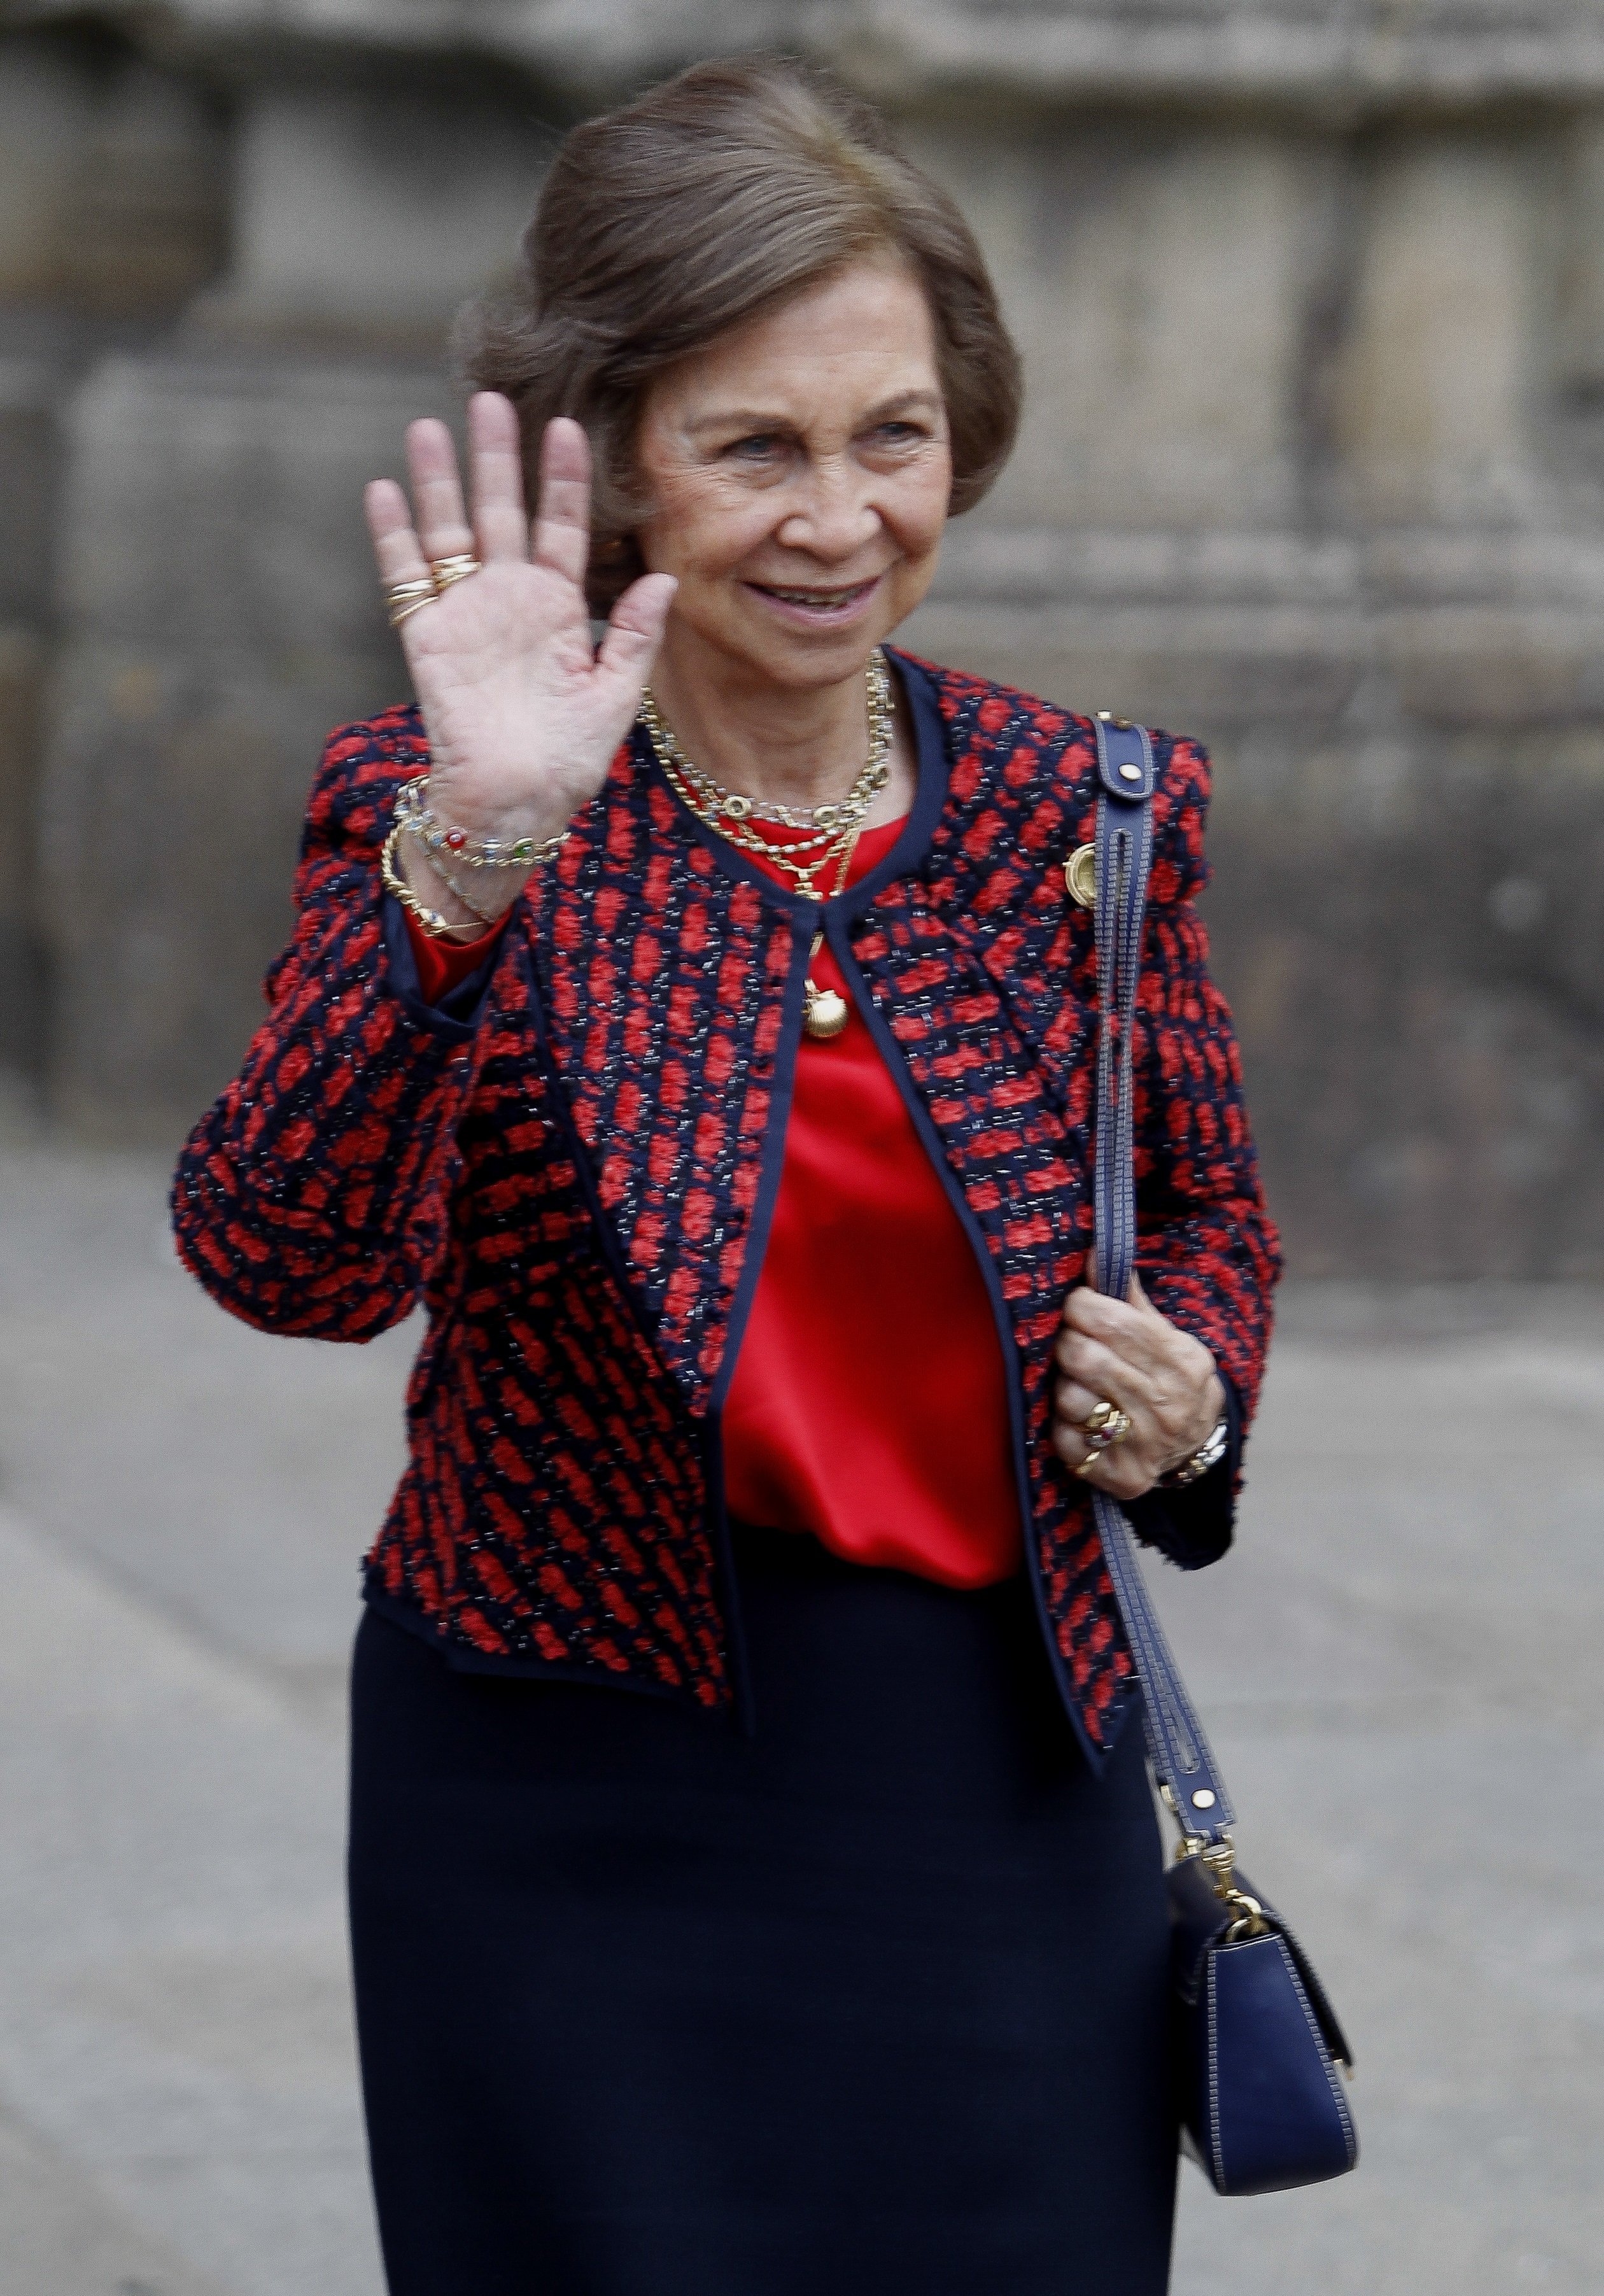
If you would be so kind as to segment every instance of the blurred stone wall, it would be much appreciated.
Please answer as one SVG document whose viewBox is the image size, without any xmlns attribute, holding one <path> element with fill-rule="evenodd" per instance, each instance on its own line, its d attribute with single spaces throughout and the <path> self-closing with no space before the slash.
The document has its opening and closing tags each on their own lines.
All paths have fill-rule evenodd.
<svg viewBox="0 0 1604 2296">
<path fill-rule="evenodd" d="M 361 481 L 396 466 L 405 417 L 449 402 L 439 348 L 450 309 L 508 263 L 552 140 L 573 118 L 700 53 L 782 43 L 827 57 L 888 106 L 979 228 L 1027 357 L 1031 410 L 1018 457 L 988 504 L 956 528 L 913 644 L 1086 708 L 1102 705 L 1203 734 L 1218 760 L 1210 915 L 1219 972 L 1238 1010 L 1272 1198 L 1301 1272 L 1604 1274 L 1604 23 L 1592 0 L 949 0 L 764 5 L 749 0 L 187 0 L 56 9 L 46 0 L 0 39 L 0 1065 L 40 1078 L 57 1116 L 92 1136 L 171 1142 L 231 1071 L 255 1018 L 260 967 L 284 931 L 297 818 L 323 733 L 405 689 L 377 605 L 358 514 Z"/>
</svg>

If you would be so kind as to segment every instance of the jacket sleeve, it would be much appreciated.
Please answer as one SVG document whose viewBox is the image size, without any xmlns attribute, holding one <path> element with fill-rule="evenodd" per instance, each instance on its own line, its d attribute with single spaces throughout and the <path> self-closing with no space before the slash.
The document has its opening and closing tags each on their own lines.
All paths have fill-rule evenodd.
<svg viewBox="0 0 1604 2296">
<path fill-rule="evenodd" d="M 189 1136 L 177 1168 L 171 1205 L 179 1254 L 203 1286 L 229 1311 L 263 1330 L 363 1341 L 407 1316 L 445 1249 L 456 1127 L 473 1091 L 479 1033 L 473 1020 L 426 1005 L 419 994 L 399 913 L 385 897 L 378 862 L 399 783 L 427 762 L 413 713 L 399 710 L 331 738 L 314 788 L 295 887 L 296 934 L 267 976 L 268 1016 L 251 1042 L 241 1070 Z"/>
<path fill-rule="evenodd" d="M 1133 1054 L 1139 1275 L 1158 1311 L 1205 1341 L 1236 1394 L 1244 1428 L 1256 1405 L 1272 1324 L 1272 1295 L 1281 1268 L 1279 1239 L 1267 1213 L 1244 1103 L 1240 1055 L 1229 1010 L 1207 970 L 1207 937 L 1193 899 L 1207 881 L 1202 838 L 1209 791 L 1208 758 L 1198 744 L 1174 739 L 1160 759 L 1155 849 Z"/>
</svg>

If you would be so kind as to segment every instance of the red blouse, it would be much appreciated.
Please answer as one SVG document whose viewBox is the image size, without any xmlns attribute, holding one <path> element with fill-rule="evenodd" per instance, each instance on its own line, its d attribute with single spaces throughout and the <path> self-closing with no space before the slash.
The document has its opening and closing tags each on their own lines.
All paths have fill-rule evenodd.
<svg viewBox="0 0 1604 2296">
<path fill-rule="evenodd" d="M 976 1257 L 897 1088 L 826 947 L 810 967 L 813 980 L 846 996 L 852 1015 L 839 1037 L 801 1040 L 780 1185 L 766 1252 L 723 1417 L 726 1503 L 735 1518 L 812 1534 L 838 1554 L 860 1563 L 895 1567 L 954 1587 L 975 1588 L 1011 1577 L 1022 1560 L 1004 1359 Z M 408 920 L 423 997 L 436 1003 L 485 961 L 489 939 L 452 945 L 428 939 Z M 848 883 L 881 861 L 902 831 L 901 822 L 863 832 L 854 857 Z"/>
</svg>

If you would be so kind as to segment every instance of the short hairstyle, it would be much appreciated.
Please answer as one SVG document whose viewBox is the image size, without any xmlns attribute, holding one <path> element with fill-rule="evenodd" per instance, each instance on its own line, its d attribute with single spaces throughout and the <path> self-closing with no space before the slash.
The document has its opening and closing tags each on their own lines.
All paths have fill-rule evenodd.
<svg viewBox="0 0 1604 2296">
<path fill-rule="evenodd" d="M 468 307 L 457 323 L 457 364 L 473 385 L 505 393 L 518 410 L 531 502 L 544 426 L 558 414 L 576 417 L 588 431 L 595 463 L 592 603 L 603 611 L 642 568 L 632 530 L 645 511 L 634 454 L 642 403 L 655 378 L 724 332 L 785 300 L 856 259 L 888 251 L 907 261 L 922 283 L 930 310 L 951 439 L 953 513 L 969 509 L 987 491 L 1014 443 L 1021 397 L 1019 362 L 978 246 L 952 198 L 902 152 L 880 114 L 827 72 L 780 55 L 702 62 L 570 132 L 556 153 L 523 242 L 519 284 L 510 294 Z"/>
</svg>

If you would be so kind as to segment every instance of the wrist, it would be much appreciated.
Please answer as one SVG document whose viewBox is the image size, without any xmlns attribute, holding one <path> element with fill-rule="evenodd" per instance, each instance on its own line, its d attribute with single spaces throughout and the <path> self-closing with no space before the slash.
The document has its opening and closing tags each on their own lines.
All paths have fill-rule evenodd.
<svg viewBox="0 0 1604 2296">
<path fill-rule="evenodd" d="M 470 850 L 504 856 L 528 851 L 534 866 L 546 850 L 559 844 L 570 828 L 577 808 L 552 791 L 542 791 L 540 800 L 502 805 L 476 797 L 432 768 L 429 772 L 404 784 L 399 797 L 402 808 L 434 833 L 460 835 Z"/>
<path fill-rule="evenodd" d="M 1217 1372 L 1213 1372 L 1189 1441 L 1165 1461 L 1159 1474 L 1159 1481 L 1168 1483 L 1180 1475 L 1183 1480 L 1192 1479 L 1187 1474 L 1201 1454 L 1217 1442 L 1223 1428 L 1228 1430 L 1228 1401 L 1225 1387 Z"/>
<path fill-rule="evenodd" d="M 1211 1382 L 1209 1405 L 1217 1414 L 1199 1445 L 1180 1459 L 1170 1463 L 1159 1478 L 1161 1487 L 1184 1488 L 1213 1472 L 1224 1462 L 1231 1447 L 1231 1422 L 1229 1400 L 1223 1382 L 1216 1374 Z"/>
<path fill-rule="evenodd" d="M 467 903 L 413 836 L 404 835 L 398 840 L 396 856 L 397 872 L 411 892 L 443 918 L 454 935 L 467 940 L 496 929 L 528 882 L 528 872 L 497 871 L 501 882 L 482 890 L 476 886 L 473 905 Z"/>
</svg>

